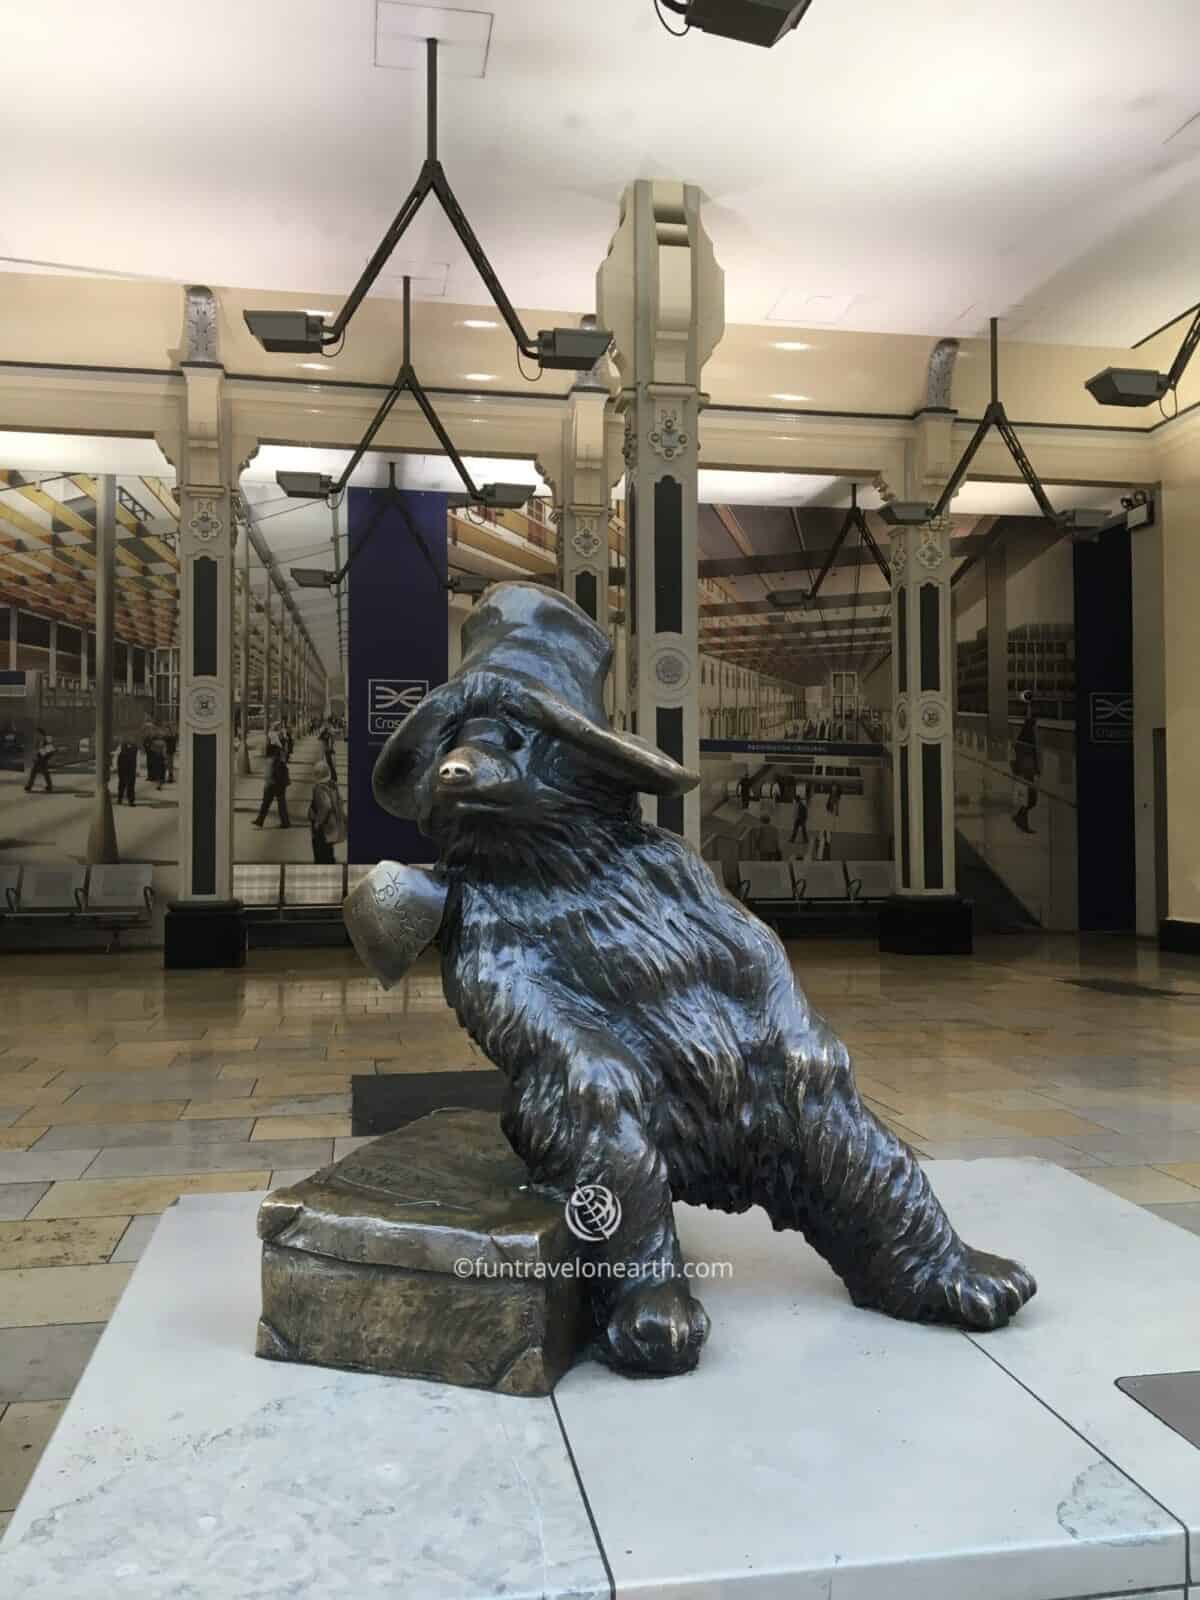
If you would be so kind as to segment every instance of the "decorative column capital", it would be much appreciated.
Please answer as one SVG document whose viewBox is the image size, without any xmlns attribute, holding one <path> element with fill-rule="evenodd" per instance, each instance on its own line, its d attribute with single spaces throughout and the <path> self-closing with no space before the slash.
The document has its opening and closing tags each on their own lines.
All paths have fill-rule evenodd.
<svg viewBox="0 0 1200 1600">
<path fill-rule="evenodd" d="M 600 319 L 613 333 L 613 359 L 624 387 L 661 383 L 699 391 L 702 369 L 724 333 L 724 276 L 700 218 L 701 194 L 697 187 L 672 180 L 638 180 L 624 190 L 618 226 L 597 277 L 597 302 Z"/>
</svg>

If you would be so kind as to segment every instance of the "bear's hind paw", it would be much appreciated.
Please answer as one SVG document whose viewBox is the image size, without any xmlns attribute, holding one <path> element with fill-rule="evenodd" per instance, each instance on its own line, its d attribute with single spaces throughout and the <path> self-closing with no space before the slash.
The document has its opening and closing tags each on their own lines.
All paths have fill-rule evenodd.
<svg viewBox="0 0 1200 1600">
<path fill-rule="evenodd" d="M 682 1280 L 674 1279 L 631 1290 L 615 1304 L 607 1326 L 599 1338 L 598 1356 L 614 1369 L 631 1376 L 668 1376 L 688 1372 L 697 1366 L 701 1349 L 711 1323 L 701 1303 L 690 1295 Z"/>
<path fill-rule="evenodd" d="M 1036 1293 L 1036 1282 L 1031 1273 L 1019 1263 L 964 1246 L 961 1257 L 939 1277 L 937 1288 L 940 1303 L 935 1312 L 937 1320 L 949 1322 L 968 1329 L 985 1331 L 1003 1327 Z"/>
</svg>

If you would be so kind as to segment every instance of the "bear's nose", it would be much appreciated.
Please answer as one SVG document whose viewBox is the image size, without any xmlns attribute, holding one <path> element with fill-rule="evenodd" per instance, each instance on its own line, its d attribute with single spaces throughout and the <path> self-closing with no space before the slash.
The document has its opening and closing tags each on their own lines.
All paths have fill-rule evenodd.
<svg viewBox="0 0 1200 1600">
<path fill-rule="evenodd" d="M 461 786 L 471 782 L 473 775 L 472 765 L 465 756 L 455 753 L 445 759 L 438 769 L 438 778 L 440 783 L 446 786 Z"/>
</svg>

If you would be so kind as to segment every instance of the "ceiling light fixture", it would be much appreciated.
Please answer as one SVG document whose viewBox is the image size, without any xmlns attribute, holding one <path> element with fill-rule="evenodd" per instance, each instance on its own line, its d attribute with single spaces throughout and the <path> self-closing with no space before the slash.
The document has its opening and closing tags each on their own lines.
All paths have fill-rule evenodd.
<svg viewBox="0 0 1200 1600">
<path fill-rule="evenodd" d="M 490 382 L 495 380 L 495 375 L 488 373 L 465 373 L 464 380 L 472 382 Z"/>
<path fill-rule="evenodd" d="M 343 306 L 330 324 L 319 314 L 297 311 L 248 310 L 243 313 L 247 325 L 266 350 L 274 352 L 316 353 L 341 341 L 350 321 L 427 198 L 434 194 L 511 332 L 521 353 L 549 369 L 588 371 L 606 351 L 612 335 L 601 329 L 559 328 L 539 331 L 535 340 L 530 337 L 490 263 L 450 185 L 437 152 L 438 130 L 438 41 L 431 37 L 427 42 L 427 154 L 415 184 Z"/>
<path fill-rule="evenodd" d="M 477 487 L 411 365 L 411 279 L 406 276 L 403 281 L 403 357 L 400 369 L 360 442 L 337 480 L 325 474 L 282 471 L 276 474 L 276 483 L 288 496 L 336 501 L 348 486 L 351 477 L 402 393 L 410 393 L 450 459 L 472 502 L 494 509 L 519 509 L 531 495 L 530 486 L 513 483 L 495 483 Z"/>
<path fill-rule="evenodd" d="M 1082 509 L 1062 512 L 1054 509 L 1008 418 L 998 391 L 998 321 L 993 316 L 989 323 L 991 378 L 991 398 L 975 431 L 942 491 L 936 503 L 890 500 L 881 508 L 880 515 L 890 526 L 919 526 L 945 515 L 987 433 L 995 427 L 1044 517 L 1059 527 L 1083 532 L 1096 529 L 1108 520 L 1107 512 Z"/>
<path fill-rule="evenodd" d="M 809 343 L 800 341 L 773 341 L 773 347 L 778 350 L 789 352 L 802 352 L 811 350 L 813 346 Z"/>
<path fill-rule="evenodd" d="M 499 324 L 492 320 L 474 319 L 464 319 L 461 325 L 467 328 L 478 330 L 489 330 L 498 328 Z"/>
<path fill-rule="evenodd" d="M 1167 394 L 1175 391 L 1200 341 L 1200 307 L 1193 307 L 1194 316 L 1168 372 L 1164 374 L 1154 370 L 1109 367 L 1087 380 L 1085 386 L 1099 404 L 1109 406 L 1143 407 L 1163 400 Z"/>
<path fill-rule="evenodd" d="M 812 0 L 656 0 L 661 7 L 683 17 L 688 28 L 743 42 L 772 47 L 797 26 L 809 9 Z"/>
<path fill-rule="evenodd" d="M 787 403 L 810 403 L 811 397 L 803 394 L 789 393 L 774 393 L 770 398 Z"/>
</svg>

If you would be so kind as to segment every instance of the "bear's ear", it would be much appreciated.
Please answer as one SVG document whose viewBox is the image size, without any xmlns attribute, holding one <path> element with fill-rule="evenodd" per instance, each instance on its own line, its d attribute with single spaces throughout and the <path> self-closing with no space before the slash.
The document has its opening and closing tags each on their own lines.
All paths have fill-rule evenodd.
<svg viewBox="0 0 1200 1600">
<path fill-rule="evenodd" d="M 372 790 L 375 801 L 383 810 L 400 819 L 413 821 L 417 820 L 416 790 L 423 774 L 420 768 L 424 760 L 424 753 L 420 747 L 414 748 L 397 740 L 393 733 L 376 762 L 372 774 Z"/>
</svg>

